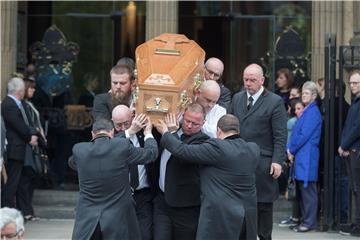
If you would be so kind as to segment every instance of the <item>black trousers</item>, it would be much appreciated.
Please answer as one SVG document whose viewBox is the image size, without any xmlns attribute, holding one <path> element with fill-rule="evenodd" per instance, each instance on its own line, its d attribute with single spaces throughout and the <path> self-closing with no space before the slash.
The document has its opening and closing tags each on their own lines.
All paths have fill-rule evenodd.
<svg viewBox="0 0 360 240">
<path fill-rule="evenodd" d="M 196 233 L 197 229 L 200 210 L 200 206 L 190 207 L 172 207 L 167 204 L 165 200 L 164 195 L 160 193 L 155 197 L 154 202 L 154 240 L 189 240 L 196 239 Z"/>
<path fill-rule="evenodd" d="M 5 165 L 8 177 L 7 182 L 2 188 L 1 193 L 1 207 L 3 207 L 16 208 L 16 204 L 15 199 L 21 177 L 21 175 L 23 167 L 23 163 L 24 162 L 11 159 L 8 159 L 7 163 Z"/>
<path fill-rule="evenodd" d="M 150 188 L 143 188 L 145 189 L 136 190 L 134 193 L 134 197 L 136 204 L 136 210 L 137 218 L 139 223 L 142 239 L 143 240 L 152 240 L 153 238 L 153 193 L 152 193 Z"/>
<path fill-rule="evenodd" d="M 257 203 L 258 217 L 257 215 L 258 223 L 258 236 L 260 240 L 270 240 L 272 239 L 271 234 L 272 236 L 273 220 L 273 203 L 265 203 L 259 202 Z"/>
<path fill-rule="evenodd" d="M 97 225 L 90 239 L 91 240 L 102 240 L 103 238 L 102 239 L 102 234 L 101 230 L 100 225 L 98 222 Z"/>
<path fill-rule="evenodd" d="M 24 216 L 30 215 L 34 215 L 34 210 L 32 204 L 34 189 L 34 185 L 36 177 L 35 173 L 34 173 L 30 167 L 23 167 L 16 195 L 16 202 L 17 208 L 21 211 Z"/>
<path fill-rule="evenodd" d="M 355 202 L 354 207 L 355 205 L 354 213 L 355 211 L 355 224 L 359 226 L 360 226 L 360 151 L 356 152 L 350 151 L 350 155 L 346 160 L 346 165 L 349 177 L 350 183 L 351 188 L 354 194 L 354 198 Z"/>
</svg>

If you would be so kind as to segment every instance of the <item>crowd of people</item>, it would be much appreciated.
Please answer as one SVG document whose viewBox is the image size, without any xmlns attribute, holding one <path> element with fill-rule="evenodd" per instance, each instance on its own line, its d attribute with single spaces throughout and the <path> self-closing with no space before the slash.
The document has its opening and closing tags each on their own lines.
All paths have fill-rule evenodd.
<svg viewBox="0 0 360 240">
<path fill-rule="evenodd" d="M 219 58 L 209 58 L 204 65 L 204 80 L 195 92 L 192 101 L 180 115 L 168 114 L 161 120 L 153 123 L 146 114 L 135 114 L 133 94 L 135 64 L 130 58 L 122 58 L 110 71 L 111 87 L 108 92 L 95 95 L 92 111 L 94 121 L 91 141 L 75 144 L 68 165 L 78 173 L 79 185 L 79 198 L 76 211 L 73 239 L 252 239 L 271 239 L 273 226 L 273 204 L 279 195 L 278 179 L 288 168 L 292 179 L 296 182 L 297 194 L 291 217 L 281 222 L 278 226 L 289 227 L 296 232 L 307 232 L 317 228 L 319 166 L 321 162 L 322 108 L 319 104 L 324 95 L 320 88 L 321 84 L 309 81 L 300 86 L 294 86 L 291 71 L 282 68 L 277 72 L 276 91 L 272 92 L 264 86 L 265 79 L 262 67 L 256 64 L 250 64 L 243 70 L 243 89 L 232 96 L 221 80 L 224 69 L 224 63 Z M 34 150 L 47 142 L 36 108 L 30 102 L 36 83 L 30 79 L 12 78 L 8 85 L 8 94 L 0 106 L 6 132 L 6 163 L 7 182 L 2 186 L 2 207 L 18 208 L 27 220 L 37 220 L 31 205 L 33 189 L 28 167 L 24 165 L 26 148 Z M 360 71 L 356 70 L 349 75 L 350 90 L 355 97 L 349 109 L 338 145 L 338 155 L 346 164 L 355 198 L 355 222 L 350 225 L 343 225 L 341 232 L 360 237 L 360 194 L 360 154 Z"/>
</svg>

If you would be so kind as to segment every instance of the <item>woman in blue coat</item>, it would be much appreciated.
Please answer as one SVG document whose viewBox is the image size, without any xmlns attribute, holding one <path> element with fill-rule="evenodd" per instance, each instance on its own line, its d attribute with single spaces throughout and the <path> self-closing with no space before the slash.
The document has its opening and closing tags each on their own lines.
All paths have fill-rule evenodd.
<svg viewBox="0 0 360 240">
<path fill-rule="evenodd" d="M 309 81 L 304 83 L 302 90 L 302 95 L 301 99 L 305 106 L 305 108 L 301 116 L 297 121 L 293 129 L 291 137 L 287 147 L 289 159 L 295 158 L 295 178 L 300 191 L 300 204 L 303 221 L 299 226 L 293 228 L 294 231 L 299 232 L 306 232 L 317 227 L 316 218 L 318 204 L 317 191 L 318 168 L 319 162 L 319 144 L 321 132 L 321 128 L 322 120 L 320 112 L 315 101 L 317 94 L 316 83 Z"/>
</svg>

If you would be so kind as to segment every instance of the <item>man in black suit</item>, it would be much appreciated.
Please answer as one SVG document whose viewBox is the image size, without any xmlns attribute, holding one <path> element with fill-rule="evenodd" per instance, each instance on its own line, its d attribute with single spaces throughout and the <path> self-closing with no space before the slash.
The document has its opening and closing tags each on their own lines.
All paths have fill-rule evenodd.
<svg viewBox="0 0 360 240">
<path fill-rule="evenodd" d="M 199 224 L 196 239 L 239 239 L 256 240 L 257 236 L 256 227 L 257 223 L 256 214 L 256 200 L 255 171 L 259 162 L 260 150 L 258 146 L 254 143 L 248 143 L 239 137 L 239 121 L 235 116 L 227 114 L 220 118 L 217 127 L 217 139 L 212 138 L 201 144 L 193 145 L 184 144 L 168 132 L 167 126 L 163 120 L 156 126 L 159 132 L 163 134 L 161 141 L 161 145 L 167 149 L 183 163 L 196 163 L 201 164 L 200 172 L 201 186 L 201 208 L 200 213 Z"/>
<path fill-rule="evenodd" d="M 155 191 L 155 185 L 156 183 L 154 175 L 154 166 L 152 162 L 145 165 L 130 165 L 130 184 L 133 190 L 133 194 L 136 204 L 136 212 L 141 232 L 142 240 L 151 240 L 153 237 L 153 203 L 152 203 Z M 139 115 L 134 118 L 132 111 L 126 105 L 117 105 L 112 112 L 112 119 L 115 128 L 115 132 L 119 135 L 125 133 L 126 138 L 130 140 L 135 147 L 144 147 L 144 133 L 142 129 L 146 124 L 146 115 L 142 114 Z"/>
<path fill-rule="evenodd" d="M 277 179 L 281 173 L 281 165 L 285 158 L 285 152 L 287 133 L 287 114 L 282 99 L 275 94 L 267 90 L 263 87 L 264 81 L 263 69 L 258 64 L 251 64 L 245 68 L 243 75 L 244 87 L 245 90 L 235 94 L 229 111 L 238 118 L 240 123 L 240 135 L 245 141 L 254 142 L 260 147 L 261 153 L 259 167 L 256 174 L 257 199 L 258 203 L 258 233 L 259 239 L 271 239 L 273 220 L 273 202 L 278 198 L 278 188 Z"/>
<path fill-rule="evenodd" d="M 25 90 L 25 86 L 23 80 L 20 78 L 12 78 L 8 84 L 8 94 L 1 103 L 1 112 L 6 128 L 6 138 L 8 142 L 6 154 L 7 154 L 7 161 L 5 165 L 8 177 L 7 183 L 3 187 L 1 193 L 1 206 L 6 207 L 15 208 L 15 196 L 17 191 L 21 190 L 21 186 L 19 186 L 21 175 L 24 164 L 26 144 L 30 144 L 32 146 L 36 146 L 38 137 L 36 136 L 37 132 L 35 128 L 31 126 L 32 123 L 28 121 L 28 116 L 26 115 L 22 100 L 24 98 Z"/>
<path fill-rule="evenodd" d="M 231 91 L 224 85 L 222 81 L 222 77 L 224 69 L 224 65 L 222 61 L 220 59 L 212 57 L 208 59 L 205 63 L 204 68 L 204 80 L 212 80 L 216 81 L 219 85 L 220 87 L 220 96 L 217 102 L 217 104 L 218 104 L 228 110 L 229 107 L 231 102 Z"/>
<path fill-rule="evenodd" d="M 188 240 L 195 239 L 198 223 L 200 208 L 200 192 L 199 169 L 197 164 L 181 162 L 178 156 L 174 156 L 164 148 L 160 155 L 159 168 L 159 192 L 154 200 L 154 239 L 159 240 L 179 239 Z M 173 135 L 178 138 L 183 142 L 189 144 L 198 144 L 203 142 L 209 137 L 202 133 L 201 129 L 204 123 L 205 117 L 204 109 L 198 104 L 191 104 L 185 110 L 183 116 L 182 125 L 180 129 L 175 128 Z"/>
<path fill-rule="evenodd" d="M 113 108 L 117 106 L 122 104 L 128 106 L 133 110 L 132 88 L 134 81 L 134 77 L 133 70 L 127 65 L 116 65 L 110 70 L 111 84 L 111 90 L 106 93 L 96 95 L 94 99 L 92 114 L 95 120 L 99 118 L 111 119 L 111 115 Z"/>
<path fill-rule="evenodd" d="M 147 121 L 147 125 L 144 130 L 145 138 L 144 148 L 138 148 L 133 146 L 128 139 L 121 137 L 112 138 L 114 134 L 113 123 L 105 119 L 98 119 L 93 126 L 93 140 L 90 142 L 78 143 L 73 148 L 73 155 L 69 161 L 69 166 L 78 171 L 80 191 L 72 239 L 127 239 L 131 240 L 136 239 L 141 239 L 141 235 L 135 212 L 135 205 L 129 183 L 129 166 L 133 164 L 144 164 L 155 160 L 158 152 L 156 142 L 151 135 L 152 125 L 149 118 Z"/>
</svg>

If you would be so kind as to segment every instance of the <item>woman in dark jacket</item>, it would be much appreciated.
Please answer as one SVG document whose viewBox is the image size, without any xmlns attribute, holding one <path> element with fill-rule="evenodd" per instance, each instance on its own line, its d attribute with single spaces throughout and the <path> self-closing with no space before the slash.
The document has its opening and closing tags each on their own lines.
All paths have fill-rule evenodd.
<svg viewBox="0 0 360 240">
<path fill-rule="evenodd" d="M 322 122 L 321 115 L 316 103 L 317 91 L 315 83 L 309 81 L 304 83 L 302 90 L 302 101 L 305 106 L 303 113 L 297 121 L 293 129 L 291 137 L 287 147 L 288 155 L 289 159 L 293 159 L 295 155 L 295 178 L 300 191 L 300 205 L 303 221 L 300 225 L 292 229 L 297 232 L 306 232 L 312 229 L 315 229 L 317 225 L 317 218 L 316 216 L 318 203 L 317 192 L 318 169 L 319 161 L 319 144 L 321 132 L 321 126 Z"/>
<path fill-rule="evenodd" d="M 36 179 L 37 175 L 30 166 L 24 166 L 21 179 L 19 184 L 21 184 L 21 194 L 17 194 L 17 202 L 18 208 L 22 211 L 25 221 L 30 221 L 39 220 L 39 218 L 34 215 L 34 210 L 32 204 L 33 195 L 34 191 L 34 186 Z M 25 94 L 23 103 L 29 119 L 28 119 L 38 132 L 38 144 L 43 147 L 46 145 L 46 138 L 40 120 L 40 116 L 38 110 L 34 106 L 29 100 L 33 97 L 35 90 L 35 80 L 31 78 L 24 78 L 25 88 Z M 33 151 L 39 152 L 39 146 L 33 147 Z"/>
</svg>

